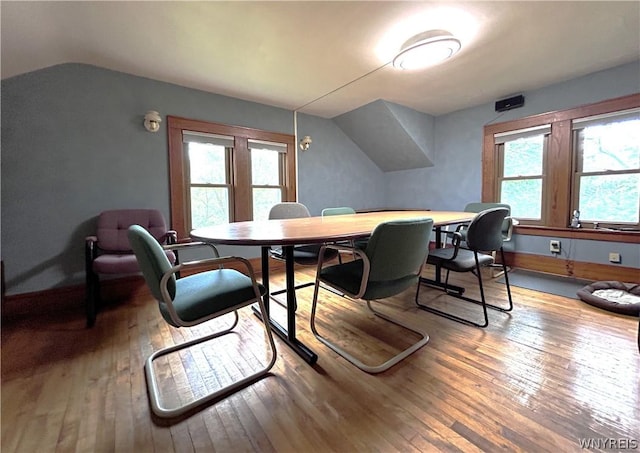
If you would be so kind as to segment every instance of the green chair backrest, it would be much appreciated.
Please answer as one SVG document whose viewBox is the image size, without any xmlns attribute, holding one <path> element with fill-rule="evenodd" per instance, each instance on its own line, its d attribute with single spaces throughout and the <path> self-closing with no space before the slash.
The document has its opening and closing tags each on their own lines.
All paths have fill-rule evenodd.
<svg viewBox="0 0 640 453">
<path fill-rule="evenodd" d="M 374 229 L 367 245 L 365 252 L 370 261 L 370 267 L 369 281 L 390 281 L 416 275 L 426 260 L 433 223 L 433 219 L 427 218 L 385 222 L 379 225 Z"/>
<path fill-rule="evenodd" d="M 155 298 L 160 302 L 164 301 L 160 287 L 160 282 L 164 274 L 172 267 L 162 247 L 154 237 L 145 229 L 139 225 L 131 225 L 128 230 L 128 236 L 131 247 L 136 256 L 138 263 L 146 282 Z M 174 275 L 169 279 L 167 287 L 172 300 L 175 296 L 176 280 Z"/>
<path fill-rule="evenodd" d="M 301 218 L 310 217 L 310 213 L 307 207 L 303 204 L 295 202 L 282 202 L 273 206 L 270 210 L 268 217 L 270 219 L 280 219 Z"/>
<path fill-rule="evenodd" d="M 323 216 L 340 215 L 355 214 L 356 212 L 353 208 L 349 207 L 333 207 L 329 208 L 326 208 L 322 210 L 321 215 Z"/>
<path fill-rule="evenodd" d="M 509 212 L 507 208 L 501 207 L 496 208 L 487 209 L 478 214 L 469 225 L 466 231 L 466 242 L 469 249 L 477 251 L 492 251 L 499 250 L 502 246 L 503 242 L 502 225 Z"/>
</svg>

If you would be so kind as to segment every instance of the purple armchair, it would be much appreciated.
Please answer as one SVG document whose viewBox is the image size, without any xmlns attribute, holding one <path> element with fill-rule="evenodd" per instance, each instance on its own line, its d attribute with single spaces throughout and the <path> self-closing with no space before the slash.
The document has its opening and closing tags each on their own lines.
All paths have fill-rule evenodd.
<svg viewBox="0 0 640 453">
<path fill-rule="evenodd" d="M 87 326 L 92 327 L 95 323 L 97 312 L 101 302 L 100 297 L 100 274 L 131 274 L 140 272 L 136 257 L 131 248 L 127 235 L 129 226 L 136 224 L 144 227 L 162 244 L 174 244 L 177 240 L 176 231 L 168 230 L 163 216 L 160 211 L 149 209 L 124 209 L 122 210 L 111 210 L 102 212 L 98 218 L 96 235 L 87 237 L 85 241 L 86 293 L 86 306 Z M 166 251 L 167 256 L 172 264 L 177 261 L 177 255 L 171 251 Z"/>
</svg>

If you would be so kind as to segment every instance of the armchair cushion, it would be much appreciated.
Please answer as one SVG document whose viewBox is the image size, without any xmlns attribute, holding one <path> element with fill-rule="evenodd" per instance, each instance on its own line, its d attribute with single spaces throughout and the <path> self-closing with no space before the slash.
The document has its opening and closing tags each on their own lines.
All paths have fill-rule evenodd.
<svg viewBox="0 0 640 453">
<path fill-rule="evenodd" d="M 95 258 L 92 264 L 93 272 L 101 274 L 117 274 L 121 273 L 123 274 L 140 272 L 137 260 L 134 254 L 130 253 L 131 254 L 107 254 L 101 255 Z"/>
<path fill-rule="evenodd" d="M 98 244 L 100 248 L 105 251 L 113 251 L 130 252 L 131 250 L 127 234 L 129 225 L 137 224 L 142 226 L 149 231 L 152 236 L 161 243 L 165 243 L 167 236 L 167 229 L 163 216 L 160 211 L 151 209 L 121 209 L 105 211 L 99 215 L 97 229 Z"/>
</svg>

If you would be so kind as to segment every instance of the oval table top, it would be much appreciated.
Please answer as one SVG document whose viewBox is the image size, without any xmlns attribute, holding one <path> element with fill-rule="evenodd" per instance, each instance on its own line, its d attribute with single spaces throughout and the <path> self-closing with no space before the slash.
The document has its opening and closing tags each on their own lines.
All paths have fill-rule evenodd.
<svg viewBox="0 0 640 453">
<path fill-rule="evenodd" d="M 477 213 L 448 211 L 415 211 L 383 211 L 341 215 L 308 217 L 304 218 L 238 222 L 195 229 L 190 233 L 193 239 L 221 244 L 262 246 L 271 245 L 294 245 L 354 239 L 369 236 L 373 230 L 378 224 L 389 221 L 423 218 L 430 218 L 434 220 L 434 226 L 437 227 L 471 221 Z"/>
</svg>

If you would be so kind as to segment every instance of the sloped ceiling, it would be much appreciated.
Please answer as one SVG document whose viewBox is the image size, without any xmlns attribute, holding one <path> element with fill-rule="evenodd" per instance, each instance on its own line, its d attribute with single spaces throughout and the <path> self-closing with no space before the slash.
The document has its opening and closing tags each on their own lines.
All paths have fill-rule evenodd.
<svg viewBox="0 0 640 453">
<path fill-rule="evenodd" d="M 433 133 L 434 117 L 400 105 L 381 100 L 377 100 L 347 113 L 338 116 L 332 119 L 383 172 L 429 167 L 433 166 L 433 146 L 434 140 Z"/>
</svg>

